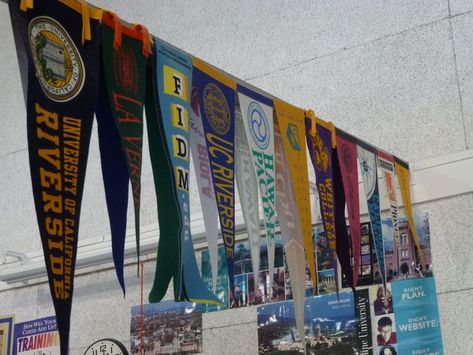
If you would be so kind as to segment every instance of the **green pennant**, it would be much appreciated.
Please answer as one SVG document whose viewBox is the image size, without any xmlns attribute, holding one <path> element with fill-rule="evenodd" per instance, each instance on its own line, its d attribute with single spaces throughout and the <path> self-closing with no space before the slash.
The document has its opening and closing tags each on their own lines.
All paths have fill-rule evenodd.
<svg viewBox="0 0 473 355">
<path fill-rule="evenodd" d="M 146 83 L 146 67 L 147 59 L 143 54 L 143 42 L 123 34 L 121 38 L 121 44 L 118 48 L 114 48 L 115 30 L 104 24 L 102 28 L 101 38 L 102 52 L 107 90 L 112 113 L 121 139 L 122 147 L 127 163 L 129 177 L 132 187 L 135 215 L 135 228 L 138 260 L 140 256 L 140 203 L 141 181 L 143 127 L 143 107 L 145 99 Z"/>
</svg>

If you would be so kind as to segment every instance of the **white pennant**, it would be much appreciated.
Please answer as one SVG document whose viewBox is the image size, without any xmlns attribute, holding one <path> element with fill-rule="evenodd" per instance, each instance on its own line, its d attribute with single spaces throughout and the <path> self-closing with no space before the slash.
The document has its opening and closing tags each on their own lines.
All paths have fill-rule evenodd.
<svg viewBox="0 0 473 355">
<path fill-rule="evenodd" d="M 236 100 L 235 111 L 235 167 L 237 188 L 239 193 L 241 206 L 243 215 L 247 229 L 251 255 L 254 278 L 255 289 L 259 283 L 260 259 L 260 236 L 259 219 L 258 196 L 258 190 L 256 177 L 253 166 L 247 139 L 245 132 L 238 100 Z"/>
<path fill-rule="evenodd" d="M 212 289 L 214 293 L 216 292 L 218 269 L 218 213 L 208 155 L 206 143 L 200 113 L 200 107 L 196 113 L 193 108 L 190 113 L 190 138 L 191 154 L 195 171 L 206 233 L 209 254 L 212 274 Z"/>
<path fill-rule="evenodd" d="M 282 139 L 279 127 L 276 127 L 274 136 L 275 144 L 275 152 L 276 162 L 275 166 L 276 174 L 276 192 L 277 196 L 276 205 L 277 213 L 282 234 L 284 238 L 284 247 L 286 255 L 286 262 L 288 266 L 290 278 L 290 283 L 293 295 L 296 323 L 297 328 L 305 350 L 304 313 L 304 304 L 306 288 L 305 279 L 305 257 L 304 244 L 298 211 L 296 205 L 293 187 L 284 150 Z"/>
<path fill-rule="evenodd" d="M 260 190 L 266 230 L 266 235 L 268 258 L 268 265 L 270 281 L 270 297 L 272 297 L 272 288 L 274 275 L 275 243 L 274 237 L 275 233 L 275 222 L 276 218 L 275 207 L 275 182 L 274 159 L 274 139 L 273 116 L 273 108 L 240 92 L 239 91 L 238 96 L 245 130 L 258 183 Z M 238 89 L 248 91 L 248 89 Z"/>
</svg>

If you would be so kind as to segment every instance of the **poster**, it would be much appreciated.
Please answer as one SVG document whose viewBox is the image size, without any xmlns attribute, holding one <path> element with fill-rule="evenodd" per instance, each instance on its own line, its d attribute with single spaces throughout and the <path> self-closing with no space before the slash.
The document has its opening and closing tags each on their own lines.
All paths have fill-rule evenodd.
<svg viewBox="0 0 473 355">
<path fill-rule="evenodd" d="M 399 240 L 396 244 L 393 232 L 393 227 L 391 218 L 383 219 L 382 226 L 385 248 L 385 258 L 387 281 L 393 281 L 408 278 L 416 278 L 424 276 L 433 276 L 432 261 L 430 243 L 430 231 L 427 213 L 416 213 L 414 216 L 419 242 L 423 257 L 423 264 L 421 264 L 419 252 L 414 241 L 413 236 L 409 227 L 407 218 L 403 217 L 399 219 Z"/>
<path fill-rule="evenodd" d="M 415 213 L 414 217 L 417 228 L 417 233 L 423 256 L 424 263 L 421 265 L 418 251 L 413 239 L 412 233 L 408 227 L 408 220 L 404 217 L 399 218 L 398 228 L 399 230 L 399 240 L 397 244 L 394 238 L 392 221 L 390 217 L 382 219 L 382 233 L 384 238 L 386 274 L 388 282 L 409 278 L 416 278 L 428 276 L 433 276 L 433 267 L 431 254 L 429 221 L 427 213 Z M 372 232 L 370 223 L 361 223 L 360 256 L 360 262 L 358 286 L 367 286 L 381 283 L 381 276 L 379 267 L 374 249 Z M 348 281 L 343 280 L 342 287 L 349 287 Z"/>
<path fill-rule="evenodd" d="M 60 355 L 60 339 L 55 316 L 51 316 L 15 324 L 14 341 L 14 346 L 13 355 Z"/>
<path fill-rule="evenodd" d="M 0 355 L 8 355 L 12 354 L 13 329 L 14 321 L 14 316 L 0 316 Z"/>
<path fill-rule="evenodd" d="M 214 304 L 202 304 L 202 312 L 211 312 L 226 309 L 229 307 L 229 293 L 228 291 L 229 287 L 228 274 L 226 264 L 226 254 L 223 246 L 218 247 L 216 288 L 215 293 L 222 305 Z M 212 287 L 213 283 L 212 262 L 210 253 L 208 249 L 206 249 L 201 252 L 202 269 L 202 278 L 209 289 Z"/>
<path fill-rule="evenodd" d="M 202 353 L 203 349 L 202 334 L 202 313 L 200 304 L 185 302 L 163 301 L 162 302 L 153 304 L 145 304 L 143 308 L 144 320 L 143 349 L 145 355 L 152 354 L 170 354 L 183 353 L 187 354 Z M 140 314 L 140 305 L 131 307 L 130 348 L 132 354 L 139 353 L 141 339 L 140 338 L 141 321 Z"/>
<path fill-rule="evenodd" d="M 327 355 L 332 354 L 341 354 L 345 355 L 356 354 L 357 344 L 357 323 L 355 313 L 353 292 L 340 292 L 338 300 L 336 293 L 326 295 L 307 298 L 305 302 L 305 314 L 304 318 L 305 328 L 305 335 L 307 354 Z M 293 301 L 281 302 L 258 307 L 257 312 L 259 354 L 303 353 L 302 343 L 296 330 Z"/>
<path fill-rule="evenodd" d="M 318 288 L 318 294 L 327 294 L 337 291 L 336 278 L 337 273 L 333 266 L 337 264 L 336 255 L 331 251 L 329 240 L 326 238 L 324 230 L 322 226 L 318 226 L 314 228 L 313 233 L 315 237 L 316 252 L 317 258 L 316 260 L 317 264 Z"/>
<path fill-rule="evenodd" d="M 286 300 L 287 299 L 287 289 L 291 287 L 285 282 L 289 281 L 289 277 L 284 259 L 283 240 L 281 234 L 277 233 L 274 238 L 275 244 L 275 259 L 272 286 L 270 281 L 268 263 L 267 247 L 266 238 L 261 238 L 259 281 L 255 286 L 255 275 L 252 268 L 250 245 L 248 240 L 235 242 L 234 266 L 235 270 L 234 282 L 235 288 L 235 297 L 230 302 L 229 291 L 229 286 L 227 274 L 224 247 L 220 246 L 218 252 L 218 271 L 216 295 L 225 306 L 211 305 L 207 305 L 202 307 L 203 312 L 210 312 L 219 310 Z M 202 252 L 202 278 L 210 287 L 212 280 L 209 253 L 205 248 Z M 269 295 L 272 287 L 272 297 Z"/>
<path fill-rule="evenodd" d="M 437 303 L 435 281 L 433 277 L 424 277 L 426 278 L 405 280 L 392 283 L 393 295 L 393 303 L 396 326 L 395 328 L 398 346 L 398 354 L 428 354 L 443 355 L 443 350 L 440 321 Z"/>
</svg>

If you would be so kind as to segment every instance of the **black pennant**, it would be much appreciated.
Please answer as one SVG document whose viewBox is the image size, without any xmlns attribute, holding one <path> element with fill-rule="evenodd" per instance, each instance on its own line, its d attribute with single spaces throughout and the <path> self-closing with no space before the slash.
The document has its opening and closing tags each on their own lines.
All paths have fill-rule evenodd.
<svg viewBox="0 0 473 355">
<path fill-rule="evenodd" d="M 61 353 L 67 355 L 74 281 L 74 273 L 77 249 L 81 203 L 93 118 L 98 93 L 99 71 L 99 12 L 94 12 L 90 18 L 91 40 L 83 42 L 81 7 L 76 9 L 52 0 L 37 1 L 33 9 L 21 12 L 18 0 L 13 0 L 9 3 L 20 61 L 27 57 L 28 67 L 27 94 L 27 128 L 30 166 L 34 200 L 51 293 L 56 313 L 61 343 Z"/>
</svg>

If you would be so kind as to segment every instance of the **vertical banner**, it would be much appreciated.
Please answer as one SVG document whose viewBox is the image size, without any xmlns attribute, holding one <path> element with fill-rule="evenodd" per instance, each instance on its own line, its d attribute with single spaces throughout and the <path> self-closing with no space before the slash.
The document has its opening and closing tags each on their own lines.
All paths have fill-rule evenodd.
<svg viewBox="0 0 473 355">
<path fill-rule="evenodd" d="M 427 277 L 423 278 L 399 281 L 392 283 L 394 315 L 395 315 L 398 350 L 398 354 L 443 354 L 443 350 L 440 321 L 436 294 L 435 281 L 433 277 Z"/>
<path fill-rule="evenodd" d="M 202 122 L 201 117 L 201 113 L 198 100 L 197 90 L 193 86 L 191 97 L 190 128 L 190 140 L 191 154 L 195 171 L 198 190 L 205 228 L 212 275 L 212 291 L 216 293 L 218 271 L 218 213 L 215 196 L 213 181 Z"/>
<path fill-rule="evenodd" d="M 80 4 L 70 1 L 62 3 L 47 0 L 35 3 L 34 9 L 20 11 L 18 0 L 11 0 L 10 5 L 15 15 L 14 31 L 27 42 L 23 45 L 28 57 L 27 124 L 29 158 L 34 200 L 51 294 L 56 312 L 61 341 L 61 353 L 66 354 L 68 350 L 71 307 L 72 301 L 82 195 L 94 112 L 96 107 L 99 85 L 99 22 L 102 12 L 88 7 L 90 18 L 83 22 Z"/>
<path fill-rule="evenodd" d="M 422 250 L 420 245 L 420 241 L 415 224 L 415 222 L 412 207 L 410 189 L 410 175 L 409 166 L 404 163 L 398 159 L 395 159 L 394 165 L 400 188 L 404 207 L 406 216 L 408 220 L 409 226 L 413 236 L 416 247 L 418 251 L 421 265 L 424 265 L 424 258 Z"/>
<path fill-rule="evenodd" d="M 234 262 L 235 222 L 234 209 L 235 194 L 234 187 L 234 154 L 235 94 L 236 84 L 219 72 L 194 57 L 194 83 L 198 93 L 199 105 L 202 109 L 202 120 L 207 146 L 218 210 L 222 236 L 224 240 L 231 293 L 233 296 L 234 286 Z"/>
<path fill-rule="evenodd" d="M 15 324 L 13 355 L 35 355 L 39 354 L 50 355 L 60 355 L 60 347 L 59 334 L 57 328 L 56 317 L 52 316 Z"/>
<path fill-rule="evenodd" d="M 378 164 L 383 174 L 385 186 L 390 207 L 390 212 L 391 216 L 394 242 L 397 247 L 399 244 L 399 238 L 400 234 L 399 230 L 398 211 L 398 205 L 395 188 L 394 177 L 394 160 L 393 156 L 381 151 L 377 151 L 378 160 Z"/>
<path fill-rule="evenodd" d="M 336 250 L 337 258 L 340 264 L 343 275 L 341 279 L 346 278 L 348 283 L 352 286 L 354 292 L 356 286 L 353 282 L 353 269 L 350 254 L 351 248 L 349 234 L 346 222 L 345 212 L 345 208 L 347 197 L 345 196 L 345 192 L 343 188 L 343 180 L 337 151 L 335 148 L 332 152 L 333 176 L 333 182 L 335 197 L 335 219 L 336 241 Z M 335 282 L 338 288 L 338 278 Z"/>
<path fill-rule="evenodd" d="M 162 297 L 163 286 L 169 281 L 169 276 L 174 276 L 176 299 L 200 303 L 219 303 L 218 299 L 208 290 L 199 273 L 196 261 L 190 227 L 189 184 L 189 158 L 190 154 L 189 143 L 190 136 L 189 129 L 189 117 L 191 97 L 192 67 L 191 57 L 155 38 L 156 68 L 156 76 L 158 96 L 155 100 L 159 101 L 160 112 L 157 116 L 157 126 L 161 143 L 165 147 L 164 156 L 169 174 L 167 181 L 158 181 L 158 197 L 160 221 L 160 236 L 166 246 L 172 243 L 176 245 L 170 249 L 172 253 L 161 245 L 161 239 L 158 250 L 155 282 L 150 294 L 150 300 L 157 303 Z M 166 268 L 170 270 L 165 276 L 160 270 Z M 177 266 L 177 270 L 171 270 L 170 265 Z M 177 257 L 177 262 L 169 259 Z M 176 248 L 178 252 L 176 257 Z"/>
<path fill-rule="evenodd" d="M 277 123 L 275 121 L 274 129 L 275 163 L 276 203 L 276 207 L 279 223 L 284 240 L 284 247 L 290 278 L 290 283 L 294 305 L 296 325 L 300 338 L 305 342 L 304 333 L 304 307 L 305 291 L 306 287 L 305 282 L 305 265 L 304 244 L 293 186 L 288 168 L 288 162 L 284 150 L 281 132 Z"/>
<path fill-rule="evenodd" d="M 309 153 L 315 172 L 317 189 L 319 197 L 320 211 L 322 218 L 322 223 L 326 238 L 328 243 L 332 267 L 337 275 L 336 244 L 335 205 L 335 197 L 333 179 L 333 171 L 332 152 L 334 141 L 333 137 L 334 133 L 334 128 L 331 123 L 327 123 L 316 118 L 313 112 L 309 111 L 306 120 L 306 136 Z M 338 292 L 337 276 L 335 278 L 336 288 Z M 312 128 L 315 124 L 315 130 Z"/>
<path fill-rule="evenodd" d="M 113 257 L 117 276 L 124 293 L 125 291 L 123 269 L 127 211 L 128 203 L 128 179 L 131 179 L 133 191 L 135 210 L 135 223 L 137 246 L 139 246 L 139 218 L 143 117 L 143 106 L 145 98 L 147 57 L 150 51 L 149 42 L 142 42 L 142 36 L 137 27 L 129 28 L 121 25 L 120 19 L 113 13 L 107 12 L 103 15 L 101 31 L 102 65 L 103 70 L 100 97 L 96 112 L 98 125 L 99 144 L 106 199 L 111 228 Z"/>
<path fill-rule="evenodd" d="M 357 326 L 357 330 L 358 348 L 359 354 L 366 355 L 373 355 L 372 331 L 371 324 L 370 300 L 369 295 L 369 289 L 365 288 L 365 289 L 356 290 L 355 304 L 356 310 Z"/>
<path fill-rule="evenodd" d="M 348 214 L 351 245 L 351 253 L 353 260 L 353 275 L 351 288 L 355 288 L 357 284 L 360 266 L 361 252 L 361 237 L 360 214 L 358 179 L 357 147 L 355 143 L 351 141 L 349 137 L 345 137 L 341 131 L 337 130 L 336 133 L 337 146 L 336 150 L 342 178 Z"/>
<path fill-rule="evenodd" d="M 273 284 L 274 269 L 275 247 L 274 237 L 275 231 L 275 178 L 274 155 L 274 144 L 273 109 L 272 100 L 257 93 L 239 84 L 238 89 L 238 94 L 246 136 L 248 137 L 248 142 L 261 196 L 266 233 L 268 260 L 268 266 L 270 278 L 270 284 Z"/>
<path fill-rule="evenodd" d="M 384 254 L 384 243 L 382 233 L 379 193 L 376 156 L 375 152 L 370 149 L 370 147 L 358 143 L 358 155 L 363 182 L 366 196 L 374 240 L 375 248 L 378 262 L 380 267 L 381 277 L 384 284 L 386 281 L 385 265 Z"/>
<path fill-rule="evenodd" d="M 317 277 L 315 269 L 315 262 L 313 248 L 311 218 L 307 163 L 305 131 L 305 118 L 304 111 L 282 101 L 278 100 L 274 100 L 274 105 L 276 116 L 280 130 L 291 178 L 292 180 L 297 209 L 299 214 L 301 228 L 307 260 L 313 285 L 313 292 L 315 293 L 317 289 Z"/>
<path fill-rule="evenodd" d="M 249 240 L 252 265 L 252 269 L 254 272 L 254 281 L 257 286 L 259 283 L 260 257 L 260 230 L 259 217 L 258 194 L 258 185 L 255 172 L 253 166 L 252 158 L 242 117 L 240 102 L 236 98 L 235 115 L 235 174 L 240 200 L 242 211 L 246 226 Z"/>
</svg>

